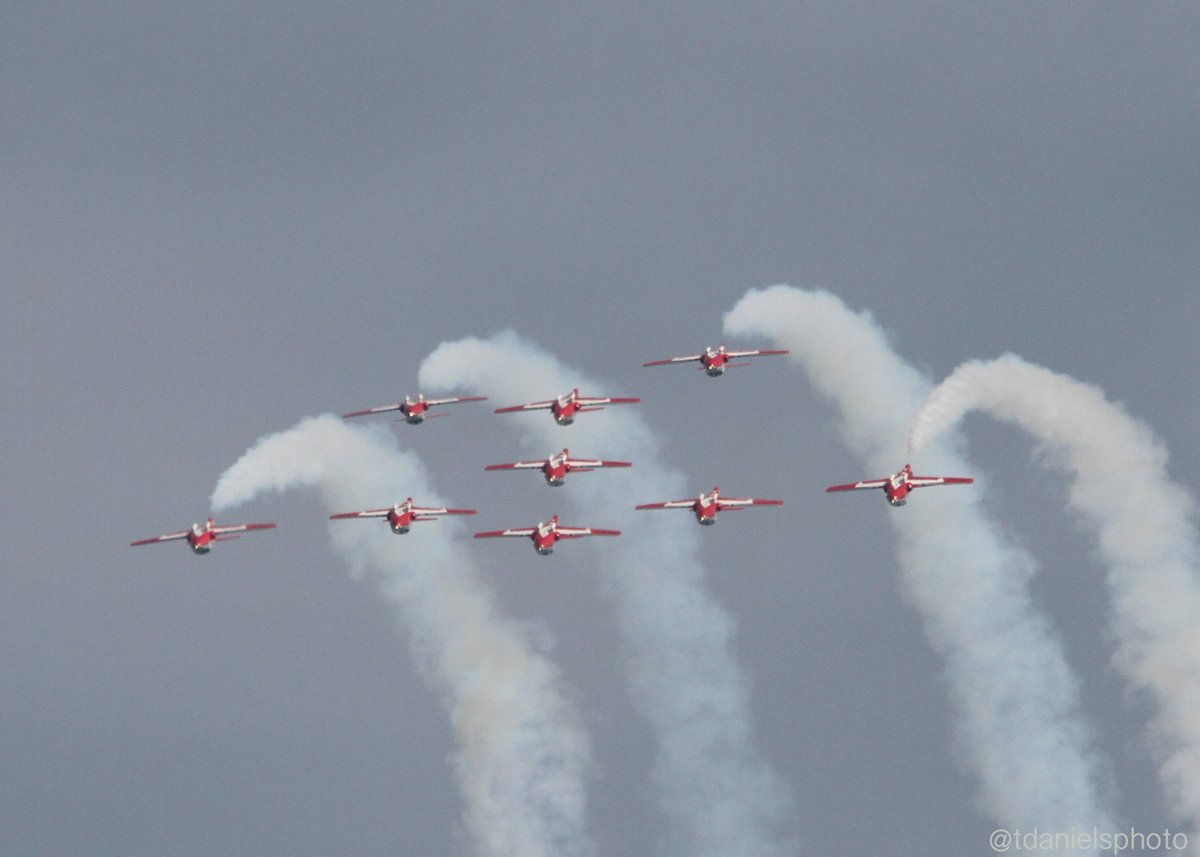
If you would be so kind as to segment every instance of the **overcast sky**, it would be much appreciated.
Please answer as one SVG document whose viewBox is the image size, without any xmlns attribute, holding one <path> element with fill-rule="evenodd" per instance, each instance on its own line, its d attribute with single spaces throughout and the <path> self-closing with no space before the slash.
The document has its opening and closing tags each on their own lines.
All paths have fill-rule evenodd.
<svg viewBox="0 0 1200 857">
<path fill-rule="evenodd" d="M 891 510 L 876 494 L 824 495 L 825 485 L 873 476 L 841 441 L 836 412 L 789 360 L 767 357 L 716 380 L 686 368 L 640 365 L 722 342 L 722 318 L 747 291 L 780 283 L 827 290 L 880 322 L 896 352 L 935 383 L 964 361 L 1009 352 L 1101 387 L 1162 437 L 1176 483 L 1200 483 L 1197 319 L 1200 315 L 1200 12 L 1195 4 L 553 3 L 46 4 L 0 4 L 0 437 L 5 445 L 0 647 L 0 852 L 13 855 L 487 855 L 466 830 L 454 732 L 439 692 L 419 671 L 403 616 L 330 545 L 324 504 L 304 488 L 259 498 L 227 516 L 280 524 L 197 558 L 178 543 L 130 549 L 128 543 L 204 519 L 216 481 L 255 441 L 312 415 L 371 407 L 417 392 L 417 368 L 441 343 L 510 330 L 603 388 L 583 393 L 634 395 L 672 484 L 785 500 L 783 509 L 754 510 L 687 531 L 703 571 L 697 589 L 733 621 L 725 652 L 745 687 L 750 742 L 793 802 L 776 834 L 806 854 L 986 854 L 995 827 L 954 724 L 945 668 L 898 576 Z M 466 544 L 497 604 L 553 663 L 592 743 L 585 822 L 597 855 L 671 854 L 681 840 L 653 771 L 662 738 L 639 706 L 615 579 L 603 572 L 611 540 L 594 540 L 541 557 L 516 540 Z M 975 416 L 965 422 L 971 465 L 986 507 L 1041 568 L 1029 588 L 1072 668 L 1116 818 L 1145 831 L 1172 824 L 1145 729 L 1152 706 L 1115 672 L 1105 577 L 1091 533 L 1064 509 L 1065 489 L 1018 430 Z M 493 416 L 508 385 L 421 427 L 379 421 L 424 464 L 438 496 L 481 513 L 457 533 L 531 524 L 567 507 L 573 488 L 482 468 L 527 454 L 529 415 Z M 581 477 L 630 487 L 627 506 L 675 497 L 634 494 L 633 470 Z M 598 506 L 568 523 L 608 527 L 609 508 Z M 428 532 L 413 530 L 401 544 L 418 555 Z M 601 432 L 613 411 L 580 417 Z M 527 402 L 563 391 L 530 387 Z"/>
</svg>

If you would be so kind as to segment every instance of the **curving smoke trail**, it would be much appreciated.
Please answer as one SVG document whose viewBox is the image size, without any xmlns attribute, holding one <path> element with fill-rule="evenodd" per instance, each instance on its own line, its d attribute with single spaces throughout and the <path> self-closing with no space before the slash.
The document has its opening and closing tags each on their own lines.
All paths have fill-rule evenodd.
<svg viewBox="0 0 1200 857">
<path fill-rule="evenodd" d="M 479 579 L 457 521 L 444 520 L 400 539 L 382 525 L 330 524 L 332 543 L 358 574 L 370 568 L 379 573 L 382 593 L 397 606 L 420 669 L 442 698 L 459 745 L 454 765 L 466 801 L 465 824 L 481 856 L 588 857 L 596 850 L 585 829 L 585 783 L 590 765 L 590 742 L 571 703 L 562 695 L 557 667 L 532 649 L 522 626 L 497 614 L 493 593 Z M 398 448 L 393 436 L 367 427 L 349 427 L 336 417 L 326 415 L 305 419 L 291 429 L 264 437 L 220 477 L 211 501 L 216 511 L 240 505 L 265 492 L 316 487 L 330 511 L 380 507 L 410 494 L 426 506 L 439 503 L 419 458 Z M 419 555 L 403 539 L 421 539 Z"/>
<path fill-rule="evenodd" d="M 632 701 L 653 728 L 660 745 L 652 772 L 662 807 L 675 827 L 662 853 L 706 857 L 781 857 L 795 852 L 795 844 L 782 833 L 791 803 L 790 791 L 754 748 L 747 687 L 731 654 L 735 620 L 710 596 L 698 558 L 695 523 L 669 516 L 658 517 L 632 511 L 638 495 L 684 497 L 699 489 L 662 465 L 661 446 L 634 406 L 616 406 L 601 414 L 584 414 L 569 428 L 558 427 L 545 410 L 504 416 L 530 455 L 545 456 L 568 443 L 576 454 L 632 460 L 634 467 L 621 473 L 578 476 L 551 499 L 571 503 L 573 524 L 622 528 L 624 535 L 596 547 L 605 592 L 613 598 L 624 643 Z M 578 386 L 584 395 L 619 395 L 616 391 L 586 377 L 510 331 L 486 340 L 470 338 L 441 345 L 421 364 L 419 379 L 422 388 L 482 388 L 501 405 L 543 400 Z"/>
<path fill-rule="evenodd" d="M 896 532 L 904 594 L 920 612 L 929 643 L 945 661 L 946 679 L 956 716 L 956 737 L 967 767 L 980 778 L 980 809 L 1004 825 L 1057 830 L 1104 828 L 1111 817 L 1097 797 L 1098 761 L 1089 749 L 1093 739 L 1079 712 L 1078 685 L 1065 660 L 1060 642 L 1030 601 L 1027 584 L 1036 569 L 1029 555 L 1005 539 L 981 509 L 977 491 L 924 492 L 902 510 L 888 510 Z M 837 407 L 841 439 L 873 478 L 893 472 L 904 464 L 907 422 L 931 386 L 927 379 L 896 355 L 870 314 L 854 314 L 832 293 L 776 286 L 748 292 L 723 320 L 726 334 L 768 336 L 791 351 L 790 359 L 805 371 L 814 387 Z M 924 458 L 945 473 L 970 472 L 955 443 L 940 443 Z"/>
<path fill-rule="evenodd" d="M 1197 574 L 1199 554 L 1193 497 L 1166 476 L 1167 451 L 1149 427 L 1106 399 L 1101 389 L 1007 355 L 989 362 L 973 361 L 961 365 L 927 397 L 911 424 L 910 447 L 923 448 L 973 410 L 1018 425 L 1040 442 L 1047 461 L 1072 476 L 1067 505 L 1096 532 L 1103 561 L 1107 564 L 1117 642 L 1114 663 L 1135 687 L 1151 692 L 1158 709 L 1150 724 L 1162 782 L 1173 810 L 1200 832 L 1200 578 Z"/>
</svg>

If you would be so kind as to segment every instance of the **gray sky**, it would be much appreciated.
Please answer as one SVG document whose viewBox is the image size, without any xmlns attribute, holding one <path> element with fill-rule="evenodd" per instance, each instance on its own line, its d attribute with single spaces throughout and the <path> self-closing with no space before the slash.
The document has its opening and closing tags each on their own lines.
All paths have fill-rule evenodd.
<svg viewBox="0 0 1200 857">
<path fill-rule="evenodd" d="M 129 550 L 127 543 L 203 519 L 216 478 L 257 439 L 313 414 L 379 405 L 416 391 L 418 365 L 443 341 L 511 329 L 613 389 L 642 397 L 641 413 L 691 487 L 786 499 L 785 509 L 748 513 L 701 532 L 707 589 L 738 624 L 731 650 L 749 685 L 755 744 L 795 795 L 789 830 L 810 853 L 985 854 L 993 820 L 977 810 L 952 729 L 940 664 L 897 580 L 887 505 L 876 495 L 824 496 L 824 486 L 868 476 L 838 441 L 830 408 L 785 361 L 766 359 L 717 381 L 678 367 L 641 370 L 640 363 L 720 342 L 721 318 L 747 290 L 777 283 L 826 288 L 880 320 L 900 355 L 937 380 L 964 360 L 1010 352 L 1100 386 L 1164 438 L 1176 482 L 1200 483 L 1196 382 L 1200 211 L 1200 17 L 1194 4 L 705 4 L 311 4 L 8 4 L 0 8 L 0 221 L 5 563 L 0 592 L 0 852 L 18 854 L 465 855 L 451 729 L 439 699 L 420 678 L 393 610 L 329 548 L 322 504 L 304 490 L 258 500 L 233 515 L 281 525 L 197 559 L 177 544 Z M 538 628 L 591 734 L 596 762 L 587 811 L 600 854 L 654 854 L 671 841 L 650 774 L 656 739 L 629 699 L 615 615 L 594 574 L 604 545 L 538 559 L 525 544 L 470 544 L 506 613 Z M 965 426 L 995 516 L 1041 563 L 1033 599 L 1055 624 L 1113 779 L 1120 818 L 1145 830 L 1169 822 L 1146 744 L 1146 706 L 1109 666 L 1108 602 L 1090 538 L 1063 509 L 1063 491 L 1017 431 L 975 416 Z M 396 435 L 424 460 L 441 495 L 480 510 L 479 530 L 535 522 L 564 501 L 531 476 L 482 472 L 520 453 L 516 429 L 487 402 Z"/>
</svg>

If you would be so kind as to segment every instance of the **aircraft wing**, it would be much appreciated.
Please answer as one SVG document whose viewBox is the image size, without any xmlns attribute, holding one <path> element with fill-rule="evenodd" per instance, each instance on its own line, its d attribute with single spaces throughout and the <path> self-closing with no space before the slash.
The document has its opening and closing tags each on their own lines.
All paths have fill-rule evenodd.
<svg viewBox="0 0 1200 857">
<path fill-rule="evenodd" d="M 869 480 L 840 485 L 836 485 L 827 487 L 826 492 L 874 489 L 881 488 L 890 481 L 886 479 Z"/>
<path fill-rule="evenodd" d="M 906 481 L 913 487 L 927 487 L 936 485 L 953 484 L 970 484 L 974 482 L 974 478 L 952 477 L 937 477 L 913 476 Z"/>
<path fill-rule="evenodd" d="M 785 355 L 790 352 L 785 349 L 776 349 L 772 350 L 760 349 L 754 350 L 727 350 L 725 353 L 731 358 L 754 356 Z"/>
<path fill-rule="evenodd" d="M 518 528 L 476 533 L 474 538 L 487 538 L 517 536 L 522 536 L 527 537 L 533 534 L 538 529 L 535 527 L 527 527 L 525 528 Z"/>
<path fill-rule="evenodd" d="M 393 510 L 390 508 L 376 509 L 357 512 L 338 513 L 330 516 L 330 520 L 337 519 L 362 518 L 381 517 L 385 517 Z"/>
<path fill-rule="evenodd" d="M 556 529 L 557 533 L 563 538 L 577 538 L 587 536 L 618 536 L 622 533 L 618 530 L 577 527 L 568 527 L 559 525 Z"/>
<path fill-rule="evenodd" d="M 252 523 L 245 524 L 218 526 L 214 526 L 211 531 L 216 534 L 220 535 L 230 533 L 269 529 L 277 527 L 276 523 Z"/>
<path fill-rule="evenodd" d="M 655 509 L 693 508 L 697 501 L 695 497 L 691 499 L 670 501 L 637 505 L 634 510 Z"/>
<path fill-rule="evenodd" d="M 554 404 L 556 400 L 550 400 L 495 409 L 495 413 L 506 413 L 551 408 Z"/>
<path fill-rule="evenodd" d="M 470 509 L 435 508 L 414 507 L 410 508 L 414 515 L 432 516 L 449 515 L 476 515 L 478 510 Z"/>
<path fill-rule="evenodd" d="M 779 506 L 783 505 L 783 500 L 776 500 L 752 498 L 727 498 L 722 496 L 717 499 L 717 503 L 720 508 L 731 507 L 735 508 L 753 506 Z"/>
<path fill-rule="evenodd" d="M 166 534 L 156 537 L 131 542 L 131 546 L 137 546 L 160 542 L 168 541 L 186 538 L 189 534 L 191 530 L 185 530 L 177 532 Z"/>
<path fill-rule="evenodd" d="M 578 405 L 583 406 L 589 406 L 609 404 L 634 403 L 640 402 L 640 398 L 634 397 L 590 397 L 578 396 L 575 400 Z"/>
<path fill-rule="evenodd" d="M 607 467 L 628 467 L 632 466 L 630 462 L 580 459 L 569 458 L 566 462 L 567 467 L 574 470 Z"/>
<path fill-rule="evenodd" d="M 679 356 L 666 359 L 647 362 L 642 365 L 646 367 L 679 363 L 692 362 L 700 360 L 703 355 L 696 354 L 694 355 Z"/>
<path fill-rule="evenodd" d="M 471 397 L 452 397 L 433 399 L 425 399 L 425 404 L 430 406 L 443 405 L 457 403 L 480 401 L 486 400 L 487 396 L 473 396 Z"/>
<path fill-rule="evenodd" d="M 351 418 L 366 415 L 400 410 L 404 405 L 404 403 L 394 403 L 396 404 L 385 405 L 367 409 L 354 411 L 342 414 L 342 418 Z"/>
<path fill-rule="evenodd" d="M 546 459 L 535 461 L 522 461 L 511 463 L 489 465 L 485 467 L 485 471 L 507 470 L 520 469 L 535 469 L 543 467 L 546 463 Z"/>
</svg>

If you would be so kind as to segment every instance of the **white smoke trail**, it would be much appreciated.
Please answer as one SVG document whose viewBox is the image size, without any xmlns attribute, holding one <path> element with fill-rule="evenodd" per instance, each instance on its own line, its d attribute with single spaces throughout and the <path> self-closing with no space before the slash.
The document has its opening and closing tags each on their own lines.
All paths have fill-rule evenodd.
<svg viewBox="0 0 1200 857">
<path fill-rule="evenodd" d="M 1101 389 L 1007 355 L 990 362 L 973 361 L 961 365 L 929 395 L 912 422 L 910 446 L 921 449 L 956 424 L 969 411 L 979 411 L 1022 428 L 1040 442 L 1046 461 L 1071 475 L 1068 504 L 1096 533 L 1103 561 L 1107 564 L 1117 641 L 1114 663 L 1135 687 L 1151 693 L 1158 709 L 1150 724 L 1162 782 L 1173 811 L 1200 832 L 1200 578 L 1197 574 L 1198 546 L 1193 497 L 1167 477 L 1167 451 L 1149 427 L 1106 399 Z"/>
<path fill-rule="evenodd" d="M 330 522 L 330 539 L 358 574 L 372 567 L 381 575 L 381 590 L 398 607 L 419 666 L 443 699 L 459 745 L 454 764 L 466 802 L 465 825 L 480 854 L 490 857 L 590 856 L 596 850 L 585 829 L 585 782 L 590 766 L 590 742 L 571 703 L 562 695 L 557 667 L 532 649 L 522 626 L 497 614 L 492 592 L 480 580 L 464 541 L 463 527 L 452 519 L 443 519 L 409 535 L 397 538 L 382 522 Z M 338 418 L 328 415 L 303 420 L 290 430 L 264 437 L 220 477 L 211 501 L 216 511 L 239 505 L 266 491 L 280 492 L 296 487 L 316 487 L 330 512 L 377 508 L 411 495 L 423 505 L 439 505 L 419 458 L 399 450 L 393 437 L 372 427 L 348 427 Z"/>
<path fill-rule="evenodd" d="M 575 477 L 549 500 L 571 502 L 576 524 L 623 529 L 624 536 L 597 545 L 603 584 L 614 602 L 625 645 L 632 701 L 651 725 L 660 743 L 653 774 L 662 806 L 675 825 L 664 852 L 692 857 L 779 857 L 794 853 L 795 845 L 781 833 L 791 802 L 789 790 L 754 749 L 747 688 L 730 651 L 735 631 L 733 618 L 709 595 L 698 559 L 695 522 L 632 511 L 640 495 L 648 499 L 685 497 L 700 489 L 662 465 L 660 444 L 640 416 L 637 405 L 621 405 L 599 414 L 582 414 L 570 428 L 558 427 L 546 411 L 501 416 L 532 455 L 548 455 L 568 442 L 576 454 L 632 460 L 631 470 Z M 472 338 L 441 345 L 420 367 L 421 388 L 483 388 L 500 405 L 548 399 L 579 385 L 584 395 L 622 395 L 617 391 L 586 377 L 509 331 L 487 340 Z"/>
<path fill-rule="evenodd" d="M 1006 541 L 980 508 L 978 491 L 950 489 L 925 492 L 889 517 L 897 532 L 903 591 L 921 614 L 929 643 L 946 662 L 946 678 L 956 715 L 955 734 L 965 763 L 981 780 L 980 809 L 1005 825 L 1056 830 L 1086 829 L 1111 823 L 1097 796 L 1098 763 L 1089 750 L 1092 738 L 1079 713 L 1077 682 L 1047 621 L 1032 607 L 1026 585 L 1036 568 L 1028 554 Z M 790 359 L 804 369 L 815 388 L 839 409 L 841 439 L 867 470 L 861 478 L 876 478 L 893 472 L 905 463 L 904 439 L 908 421 L 931 384 L 893 352 L 880 328 L 868 314 L 854 314 L 832 293 L 776 286 L 749 292 L 724 318 L 725 333 L 740 336 L 767 336 L 791 351 Z M 953 444 L 942 443 L 923 458 L 948 476 L 971 473 Z"/>
</svg>

